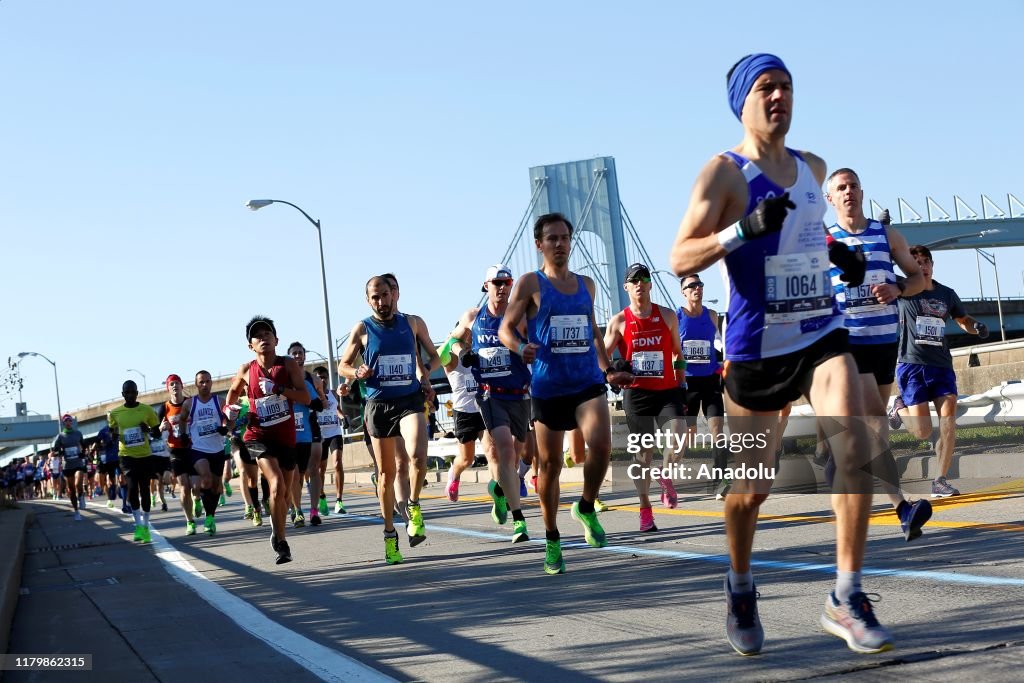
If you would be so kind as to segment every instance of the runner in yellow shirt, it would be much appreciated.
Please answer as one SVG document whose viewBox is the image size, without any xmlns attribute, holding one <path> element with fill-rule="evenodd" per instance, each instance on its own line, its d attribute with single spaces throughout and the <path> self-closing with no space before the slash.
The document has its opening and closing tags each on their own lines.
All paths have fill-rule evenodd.
<svg viewBox="0 0 1024 683">
<path fill-rule="evenodd" d="M 160 439 L 159 418 L 151 406 L 138 403 L 138 389 L 135 381 L 127 380 L 122 386 L 122 395 L 125 400 L 124 405 L 113 409 L 108 416 L 110 429 L 119 444 L 120 467 L 127 481 L 128 499 L 135 521 L 134 540 L 145 543 L 151 542 L 149 526 L 150 500 L 149 491 L 150 481 L 154 474 L 153 458 L 151 454 L 150 439 Z"/>
</svg>

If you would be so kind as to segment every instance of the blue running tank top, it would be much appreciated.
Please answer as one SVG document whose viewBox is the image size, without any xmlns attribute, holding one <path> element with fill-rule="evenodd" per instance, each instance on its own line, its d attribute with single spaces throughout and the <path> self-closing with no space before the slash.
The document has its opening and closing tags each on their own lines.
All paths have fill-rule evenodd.
<svg viewBox="0 0 1024 683">
<path fill-rule="evenodd" d="M 717 372 L 719 364 L 714 346 L 714 341 L 717 331 L 710 317 L 709 309 L 703 306 L 701 315 L 694 317 L 690 317 L 681 306 L 676 312 L 679 326 L 680 341 L 686 364 L 686 376 L 703 377 L 709 376 Z"/>
<path fill-rule="evenodd" d="M 537 270 L 540 295 L 540 304 L 536 315 L 528 324 L 529 341 L 539 346 L 533 365 L 531 392 L 534 397 L 545 399 L 574 394 L 596 384 L 604 384 L 605 378 L 598 365 L 591 323 L 593 303 L 583 278 L 577 274 L 577 292 L 571 295 L 560 293 L 542 271 Z"/>
<path fill-rule="evenodd" d="M 796 160 L 797 176 L 793 186 L 784 189 L 772 181 L 751 161 L 731 151 L 722 153 L 740 168 L 748 184 L 748 202 L 745 215 L 749 215 L 762 199 L 787 193 L 797 208 L 788 212 L 781 231 L 747 242 L 725 257 L 721 263 L 728 297 L 725 355 L 727 360 L 753 361 L 800 351 L 832 331 L 843 328 L 843 319 L 834 300 L 823 220 L 825 208 L 820 189 L 812 170 L 797 151 L 786 149 Z"/>
<path fill-rule="evenodd" d="M 313 419 L 311 415 L 311 411 L 308 405 L 304 405 L 297 403 L 293 403 L 293 409 L 297 443 L 311 443 L 313 435 L 310 420 Z M 306 372 L 305 386 L 311 399 L 317 398 L 318 395 Z"/>
<path fill-rule="evenodd" d="M 531 382 L 530 370 L 519 355 L 512 352 L 499 341 L 498 332 L 503 316 L 494 316 L 490 314 L 486 304 L 480 308 L 471 328 L 472 342 L 472 350 L 479 355 L 479 366 L 472 369 L 477 384 L 497 388 L 491 394 L 492 398 L 515 400 L 521 400 L 525 398 Z"/>
<path fill-rule="evenodd" d="M 835 239 L 850 245 L 861 245 L 865 254 L 867 269 L 863 285 L 853 288 L 848 287 L 840 280 L 840 272 L 836 267 L 831 268 L 831 280 L 834 294 L 839 308 L 843 313 L 851 345 L 897 343 L 899 318 L 897 303 L 880 304 L 871 293 L 871 286 L 878 284 L 896 284 L 886 227 L 876 220 L 869 220 L 866 229 L 859 233 L 850 233 L 836 224 L 829 228 L 829 232 Z"/>
<path fill-rule="evenodd" d="M 364 380 L 367 400 L 393 400 L 408 396 L 420 390 L 420 384 L 416 376 L 416 359 L 417 345 L 415 336 L 404 314 L 395 313 L 393 326 L 387 327 L 371 316 L 363 320 L 367 335 L 367 344 L 363 354 L 365 362 L 374 370 L 374 375 Z"/>
</svg>

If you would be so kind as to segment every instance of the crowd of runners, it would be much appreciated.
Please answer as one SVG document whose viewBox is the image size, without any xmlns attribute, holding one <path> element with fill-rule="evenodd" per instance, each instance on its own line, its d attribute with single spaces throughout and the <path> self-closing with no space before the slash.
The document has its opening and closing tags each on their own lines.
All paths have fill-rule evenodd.
<svg viewBox="0 0 1024 683">
<path fill-rule="evenodd" d="M 283 356 L 274 320 L 257 315 L 244 326 L 249 356 L 239 367 L 224 398 L 213 393 L 210 372 L 196 372 L 187 397 L 185 382 L 175 373 L 166 379 L 167 400 L 156 408 L 138 402 L 138 387 L 129 380 L 95 443 L 87 445 L 68 414 L 45 464 L 27 462 L 4 471 L 4 489 L 68 497 L 77 515 L 97 490 L 134 516 L 136 541 L 150 541 L 149 514 L 157 502 L 167 511 L 165 492 L 179 502 L 188 534 L 217 532 L 216 519 L 237 471 L 246 520 L 269 527 L 275 562 L 292 561 L 287 527 L 318 526 L 325 514 L 344 514 L 343 399 L 361 404 L 363 437 L 373 458 L 386 564 L 404 562 L 398 519 L 411 549 L 425 541 L 429 528 L 420 498 L 427 468 L 428 416 L 435 398 L 430 375 L 443 366 L 452 389 L 453 434 L 459 445 L 445 487 L 449 501 L 458 501 L 461 474 L 475 461 L 478 440 L 487 458 L 492 521 L 510 530 L 512 544 L 544 531 L 543 571 L 555 575 L 567 571 L 558 521 L 561 469 L 582 464 L 584 489 L 569 511 L 591 547 L 609 543 L 598 515 L 612 448 L 608 386 L 622 393 L 630 438 L 661 432 L 692 434 L 702 413 L 713 436 L 728 431 L 773 435 L 740 452 L 714 447 L 714 495 L 723 502 L 730 567 L 724 579 L 727 640 L 740 655 L 758 654 L 764 641 L 751 562 L 758 514 L 773 481 L 724 476 L 731 466 L 775 468 L 781 437 L 779 426 L 795 400 L 806 398 L 820 417 L 819 456 L 831 485 L 836 524 L 836 582 L 824 601 L 820 624 L 860 653 L 882 652 L 894 644 L 860 583 L 873 490 L 878 484 L 896 509 L 907 542 L 920 535 L 932 512 L 928 499 L 908 500 L 901 488 L 887 440 L 901 422 L 922 439 L 931 432 L 930 404 L 940 417 L 939 471 L 930 493 L 936 498 L 960 493 L 946 480 L 955 438 L 956 381 L 944 331 L 950 318 L 968 333 L 987 337 L 986 326 L 967 315 L 955 292 L 933 280 L 933 257 L 925 246 L 910 247 L 884 214 L 877 221 L 864 215 L 861 179 L 847 167 L 828 174 L 821 157 L 785 147 L 793 106 L 793 77 L 778 57 L 758 53 L 741 59 L 726 76 L 730 106 L 745 130 L 741 144 L 712 158 L 700 172 L 670 255 L 670 268 L 679 278 L 684 304 L 677 311 L 651 302 L 653 264 L 630 264 L 622 284 L 630 303 L 600 330 L 594 312 L 595 282 L 569 269 L 574 225 L 558 212 L 539 216 L 532 231 L 543 266 L 518 276 L 502 263 L 484 269 L 485 304 L 466 309 L 438 349 L 421 317 L 399 311 L 400 288 L 392 273 L 368 278 L 364 294 L 371 314 L 355 323 L 337 367 L 342 383 L 332 388 L 327 367 L 306 371 L 305 347 L 294 341 Z M 671 478 L 655 474 L 687 455 L 683 449 L 645 447 L 633 457 L 645 474 L 633 479 L 640 503 L 639 530 L 657 533 L 651 484 L 657 483 L 663 508 L 676 508 L 680 499 Z M 719 262 L 729 295 L 723 316 L 703 305 L 703 272 Z M 541 517 L 531 520 L 523 513 L 528 481 L 539 498 Z M 823 223 L 827 201 L 838 219 L 830 228 Z M 326 491 L 328 467 L 333 473 L 334 490 Z M 898 397 L 886 415 L 894 382 Z"/>
</svg>

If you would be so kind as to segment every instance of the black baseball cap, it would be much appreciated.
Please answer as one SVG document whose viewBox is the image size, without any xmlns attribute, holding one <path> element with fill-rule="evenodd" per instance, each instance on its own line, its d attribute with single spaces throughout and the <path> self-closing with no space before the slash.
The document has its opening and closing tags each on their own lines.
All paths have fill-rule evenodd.
<svg viewBox="0 0 1024 683">
<path fill-rule="evenodd" d="M 246 336 L 247 340 L 251 340 L 253 335 L 253 331 L 260 326 L 264 326 L 270 329 L 273 334 L 277 336 L 276 328 L 273 321 L 268 318 L 260 316 L 256 316 L 249 321 L 246 328 Z"/>
<path fill-rule="evenodd" d="M 639 263 L 634 263 L 628 267 L 624 279 L 624 283 L 639 277 L 644 277 L 651 278 L 651 271 L 645 264 Z"/>
</svg>

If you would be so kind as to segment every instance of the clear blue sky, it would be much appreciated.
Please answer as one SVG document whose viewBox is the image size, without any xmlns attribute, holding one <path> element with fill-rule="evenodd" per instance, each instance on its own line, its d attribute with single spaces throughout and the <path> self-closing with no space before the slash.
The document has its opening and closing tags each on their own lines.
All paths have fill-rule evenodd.
<svg viewBox="0 0 1024 683">
<path fill-rule="evenodd" d="M 867 196 L 892 207 L 900 195 L 921 211 L 929 194 L 951 211 L 952 197 L 1024 193 L 1020 35 L 1024 6 L 1018 1 L 982 3 L 685 3 L 557 2 L 478 3 L 202 2 L 160 3 L 3 0 L 0 4 L 0 68 L 3 78 L 0 226 L 4 247 L 0 357 L 36 350 L 58 361 L 65 410 L 117 395 L 130 367 L 144 372 L 151 388 L 173 371 L 188 379 L 200 368 L 227 374 L 248 358 L 243 323 L 257 311 L 276 319 L 283 345 L 295 339 L 326 353 L 315 231 L 290 207 L 272 206 L 253 214 L 242 207 L 248 198 L 287 198 L 323 220 L 334 337 L 339 337 L 368 312 L 361 289 L 369 275 L 394 270 L 403 284 L 402 309 L 424 315 L 436 339 L 477 299 L 485 267 L 500 258 L 529 200 L 528 167 L 607 154 L 616 157 L 621 195 L 651 254 L 665 262 L 695 175 L 707 158 L 739 141 L 742 131 L 726 105 L 724 74 L 739 57 L 753 51 L 774 51 L 787 61 L 795 80 L 795 117 L 788 143 L 860 172 Z M 51 368 L 31 357 L 22 364 L 29 409 L 55 412 Z M 935 275 L 969 297 L 979 293 L 973 255 L 945 252 Z M 1020 295 L 1024 248 L 998 250 L 1003 295 Z M 721 298 L 721 279 L 709 273 L 707 298 Z M 13 401 L 5 402 L 0 414 L 13 415 Z M 995 288 L 986 266 L 986 295 Z"/>
</svg>

